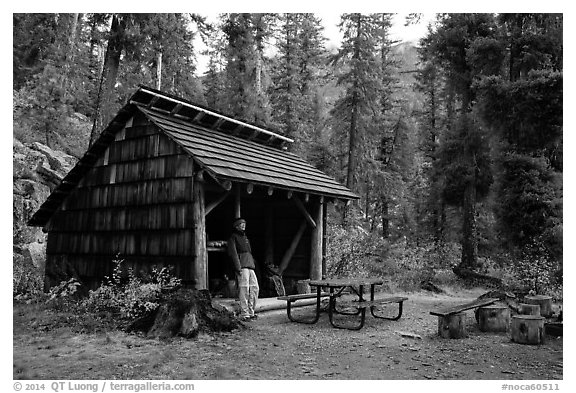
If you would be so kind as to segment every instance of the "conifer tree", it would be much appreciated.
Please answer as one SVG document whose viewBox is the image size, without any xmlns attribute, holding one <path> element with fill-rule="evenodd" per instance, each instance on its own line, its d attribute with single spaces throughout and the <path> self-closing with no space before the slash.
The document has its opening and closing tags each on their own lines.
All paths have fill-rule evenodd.
<svg viewBox="0 0 576 393">
<path fill-rule="evenodd" d="M 259 124 L 268 124 L 270 120 L 270 110 L 266 93 L 267 73 L 264 55 L 265 39 L 269 33 L 265 18 L 258 14 L 229 14 L 224 17 L 223 29 L 227 42 L 226 65 L 226 88 L 229 93 L 226 108 L 226 112 L 249 121 Z"/>
<path fill-rule="evenodd" d="M 308 156 L 307 147 L 317 135 L 313 136 L 317 123 L 318 108 L 317 93 L 319 83 L 319 68 L 324 52 L 321 22 L 312 14 L 284 14 L 279 17 L 281 25 L 277 34 L 276 40 L 279 53 L 274 62 L 272 78 L 274 88 L 270 94 L 275 121 L 286 135 L 296 140 L 292 146 L 292 150 L 303 156 Z"/>
<path fill-rule="evenodd" d="M 489 14 L 448 14 L 439 16 L 437 29 L 422 40 L 428 54 L 432 55 L 435 63 L 442 68 L 446 76 L 447 89 L 449 98 L 446 102 L 459 104 L 454 108 L 448 107 L 448 129 L 440 152 L 441 158 L 438 162 L 438 170 L 444 174 L 442 181 L 444 185 L 443 196 L 447 203 L 461 207 L 462 217 L 462 235 L 461 239 L 462 253 L 460 265 L 454 270 L 457 274 L 478 268 L 478 236 L 476 224 L 476 205 L 479 200 L 487 195 L 492 179 L 490 168 L 486 132 L 478 123 L 472 111 L 472 106 L 475 96 L 473 85 L 473 79 L 482 72 L 490 73 L 495 72 L 494 67 L 479 70 L 470 57 L 471 53 L 480 53 L 479 48 L 486 48 L 497 31 L 494 16 Z M 450 120 L 453 108 L 457 110 L 456 124 Z"/>
<path fill-rule="evenodd" d="M 502 31 L 500 44 L 507 55 L 505 62 L 507 66 L 500 74 L 481 78 L 478 83 L 479 94 L 478 105 L 481 116 L 501 141 L 498 159 L 496 216 L 499 224 L 500 238 L 508 249 L 521 252 L 540 250 L 541 255 L 530 255 L 558 262 L 562 257 L 562 131 L 563 127 L 562 16 L 551 14 L 502 14 L 498 18 Z"/>
</svg>

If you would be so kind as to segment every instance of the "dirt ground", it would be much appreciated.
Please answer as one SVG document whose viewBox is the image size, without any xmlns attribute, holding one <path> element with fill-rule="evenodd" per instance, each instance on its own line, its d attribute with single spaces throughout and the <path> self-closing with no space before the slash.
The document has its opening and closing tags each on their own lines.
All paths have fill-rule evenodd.
<svg viewBox="0 0 576 393">
<path fill-rule="evenodd" d="M 461 292 L 457 295 L 399 294 L 410 298 L 404 304 L 403 317 L 398 321 L 377 320 L 367 314 L 365 327 L 359 331 L 340 330 L 330 326 L 327 315 L 323 314 L 317 325 L 294 324 L 287 319 L 285 311 L 262 312 L 257 320 L 246 323 L 244 328 L 232 332 L 200 336 L 196 339 L 153 340 L 117 331 L 92 334 L 79 334 L 63 328 L 44 332 L 25 323 L 21 313 L 14 312 L 14 361 L 13 379 L 69 379 L 80 380 L 113 379 L 213 380 L 224 379 L 320 379 L 403 380 L 426 379 L 455 380 L 497 379 L 510 380 L 557 380 L 563 378 L 563 339 L 549 337 L 543 346 L 522 345 L 511 342 L 509 333 L 481 333 L 475 325 L 473 313 L 467 311 L 469 337 L 464 339 L 443 339 L 437 336 L 437 318 L 429 314 L 430 310 L 475 299 L 482 291 Z M 409 332 L 420 335 L 422 339 L 401 337 L 398 332 Z M 295 309 L 295 313 L 310 313 L 311 307 Z"/>
</svg>

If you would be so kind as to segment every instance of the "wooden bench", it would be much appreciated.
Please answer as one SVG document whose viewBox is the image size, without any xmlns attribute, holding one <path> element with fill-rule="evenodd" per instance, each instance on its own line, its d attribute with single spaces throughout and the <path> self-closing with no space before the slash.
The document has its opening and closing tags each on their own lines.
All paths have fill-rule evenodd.
<svg viewBox="0 0 576 393">
<path fill-rule="evenodd" d="M 438 316 L 438 332 L 441 337 L 448 338 L 462 338 L 466 336 L 464 313 L 464 311 L 490 305 L 498 301 L 500 299 L 492 298 L 487 298 L 485 299 L 480 299 L 459 305 L 449 307 L 435 311 L 430 311 L 431 316 L 432 315 Z"/>
<path fill-rule="evenodd" d="M 352 330 L 358 330 L 363 327 L 365 320 L 365 313 L 367 308 L 369 308 L 372 316 L 376 318 L 396 321 L 402 316 L 403 308 L 403 302 L 409 299 L 406 297 L 390 297 L 388 298 L 376 299 L 371 301 L 367 300 L 357 301 L 339 302 L 337 306 L 344 308 L 348 307 L 357 309 L 358 311 L 354 313 L 348 313 L 340 311 L 337 311 L 335 306 L 330 308 L 329 316 L 330 322 L 334 327 Z M 334 323 L 333 313 L 348 315 L 356 315 L 360 314 L 361 318 L 359 325 L 354 327 L 342 326 Z M 393 317 L 388 317 L 376 314 L 374 311 L 378 306 L 393 304 L 397 303 L 399 308 L 397 316 Z"/>
<path fill-rule="evenodd" d="M 312 324 L 317 322 L 319 318 L 320 314 L 320 300 L 317 293 L 310 293 L 308 294 L 302 294 L 288 295 L 277 297 L 278 300 L 282 300 L 287 302 L 287 315 L 290 320 L 294 322 L 305 323 Z M 291 311 L 291 307 L 292 303 L 305 299 L 319 299 L 316 303 L 316 313 L 315 318 L 311 320 L 297 319 L 292 316 Z M 325 292 L 320 293 L 320 298 L 330 297 L 330 294 Z"/>
</svg>

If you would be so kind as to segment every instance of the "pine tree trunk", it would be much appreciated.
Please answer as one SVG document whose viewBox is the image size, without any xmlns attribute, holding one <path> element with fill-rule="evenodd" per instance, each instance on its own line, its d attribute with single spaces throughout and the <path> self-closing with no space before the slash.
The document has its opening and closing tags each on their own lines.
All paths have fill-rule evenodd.
<svg viewBox="0 0 576 393">
<path fill-rule="evenodd" d="M 162 80 L 162 51 L 161 48 L 158 52 L 157 56 L 156 83 L 156 88 L 157 90 L 161 90 Z"/>
<path fill-rule="evenodd" d="M 381 207 L 382 223 L 382 235 L 383 239 L 388 239 L 390 235 L 389 226 L 390 226 L 389 213 L 389 205 L 388 200 L 384 196 L 381 201 L 382 209 Z"/>
<path fill-rule="evenodd" d="M 92 145 L 98 137 L 102 127 L 106 125 L 110 120 L 114 106 L 114 88 L 116 83 L 120 62 L 121 53 L 123 49 L 123 45 L 126 23 L 126 17 L 115 15 L 113 16 L 105 59 L 101 77 L 94 117 L 94 121 L 89 144 Z"/>
<path fill-rule="evenodd" d="M 475 270 L 477 266 L 477 253 L 476 218 L 475 220 L 476 211 L 475 207 L 476 201 L 476 183 L 475 178 L 467 183 L 464 194 L 463 207 L 462 248 L 462 254 L 459 268 L 464 269 Z"/>
<path fill-rule="evenodd" d="M 359 89 L 357 77 L 353 84 L 353 92 L 350 104 L 351 109 L 351 113 L 349 133 L 348 165 L 347 172 L 347 182 L 346 184 L 349 189 L 353 191 L 355 190 L 355 175 L 356 169 L 357 147 L 356 145 L 357 139 L 358 106 L 359 102 L 358 91 Z M 360 55 L 359 38 L 362 33 L 360 17 L 357 21 L 357 33 L 358 39 L 356 40 L 353 58 L 357 60 L 360 59 Z"/>
</svg>

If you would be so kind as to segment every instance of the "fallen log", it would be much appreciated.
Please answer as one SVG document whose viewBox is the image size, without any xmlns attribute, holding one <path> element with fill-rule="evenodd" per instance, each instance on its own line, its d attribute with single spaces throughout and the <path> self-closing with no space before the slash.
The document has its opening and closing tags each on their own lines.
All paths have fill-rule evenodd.
<svg viewBox="0 0 576 393">
<path fill-rule="evenodd" d="M 420 284 L 420 288 L 428 291 L 440 294 L 440 293 L 444 293 L 444 290 L 439 287 L 431 282 L 429 281 L 422 281 Z"/>
<path fill-rule="evenodd" d="M 472 270 L 458 266 L 457 266 L 452 269 L 455 274 L 459 277 L 465 280 L 470 281 L 476 281 L 481 283 L 499 288 L 502 287 L 502 280 L 496 277 L 486 275 L 478 273 Z"/>
</svg>

